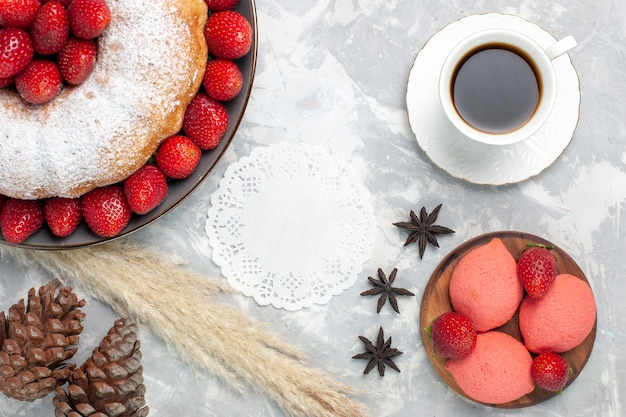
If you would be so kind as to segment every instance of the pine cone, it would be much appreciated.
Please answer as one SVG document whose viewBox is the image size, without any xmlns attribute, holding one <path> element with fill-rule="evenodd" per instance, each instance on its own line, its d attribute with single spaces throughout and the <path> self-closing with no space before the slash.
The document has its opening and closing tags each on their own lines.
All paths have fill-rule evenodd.
<svg viewBox="0 0 626 417">
<path fill-rule="evenodd" d="M 98 347 L 94 350 L 92 355 L 85 363 L 70 374 L 68 387 L 66 392 L 62 387 L 57 387 L 56 395 L 53 399 L 56 417 L 147 417 L 149 410 L 144 399 L 145 389 L 143 382 L 143 368 L 140 363 L 141 359 L 140 344 L 136 332 L 138 327 L 129 319 L 118 319 Z"/>
<path fill-rule="evenodd" d="M 9 308 L 8 320 L 4 312 L 0 312 L 0 391 L 10 397 L 25 401 L 32 401 L 44 397 L 66 381 L 74 365 L 69 365 L 64 362 L 72 357 L 77 349 L 71 346 L 76 344 L 83 329 L 82 324 L 85 314 L 79 309 L 85 305 L 84 299 L 79 302 L 71 287 L 60 288 L 55 297 L 56 288 L 61 284 L 61 280 L 56 280 L 40 288 L 37 296 L 34 288 L 29 289 L 27 306 L 23 299 Z"/>
</svg>

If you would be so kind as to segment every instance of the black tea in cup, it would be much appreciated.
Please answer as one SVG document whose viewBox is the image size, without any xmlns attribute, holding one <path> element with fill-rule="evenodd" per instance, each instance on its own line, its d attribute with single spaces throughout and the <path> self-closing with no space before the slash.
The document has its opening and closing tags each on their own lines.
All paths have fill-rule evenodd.
<svg viewBox="0 0 626 417">
<path fill-rule="evenodd" d="M 496 134 L 510 132 L 525 124 L 532 116 L 539 102 L 541 93 L 541 82 L 532 60 L 510 45 L 502 44 L 485 44 L 469 52 L 459 62 L 452 79 L 451 90 L 452 99 L 457 112 L 465 122 L 480 131 Z"/>
</svg>

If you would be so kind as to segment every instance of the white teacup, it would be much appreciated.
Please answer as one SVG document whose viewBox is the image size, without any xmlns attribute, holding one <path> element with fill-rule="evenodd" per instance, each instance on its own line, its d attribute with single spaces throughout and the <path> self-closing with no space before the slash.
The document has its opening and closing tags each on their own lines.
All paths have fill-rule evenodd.
<svg viewBox="0 0 626 417">
<path fill-rule="evenodd" d="M 509 145 L 530 137 L 540 129 L 549 117 L 554 106 L 557 94 L 557 79 L 552 60 L 566 53 L 576 46 L 576 41 L 569 35 L 546 49 L 524 34 L 506 29 L 487 29 L 468 36 L 453 48 L 444 62 L 439 79 L 439 94 L 442 107 L 448 119 L 466 137 L 489 145 Z"/>
</svg>

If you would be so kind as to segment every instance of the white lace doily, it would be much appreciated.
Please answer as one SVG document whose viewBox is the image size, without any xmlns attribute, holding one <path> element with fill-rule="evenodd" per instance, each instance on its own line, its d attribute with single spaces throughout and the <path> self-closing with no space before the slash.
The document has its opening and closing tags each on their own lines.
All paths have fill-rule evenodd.
<svg viewBox="0 0 626 417">
<path fill-rule="evenodd" d="M 369 193 L 356 179 L 349 167 L 320 147 L 304 145 L 280 144 L 257 149 L 228 168 L 216 191 L 211 197 L 206 229 L 213 252 L 212 259 L 221 269 L 231 286 L 256 300 L 261 305 L 270 305 L 292 311 L 315 304 L 326 304 L 332 297 L 352 286 L 365 261 L 370 257 L 376 221 L 369 200 Z"/>
</svg>

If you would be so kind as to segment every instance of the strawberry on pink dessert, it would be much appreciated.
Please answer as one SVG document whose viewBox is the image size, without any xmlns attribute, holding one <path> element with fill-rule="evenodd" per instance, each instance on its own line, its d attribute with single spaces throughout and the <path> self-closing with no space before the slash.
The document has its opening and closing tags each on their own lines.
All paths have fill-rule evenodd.
<svg viewBox="0 0 626 417">
<path fill-rule="evenodd" d="M 531 375 L 532 357 L 528 351 L 521 342 L 509 335 L 498 331 L 492 331 L 478 334 L 476 346 L 468 356 L 460 359 L 449 359 L 444 366 L 453 376 L 456 382 L 464 393 L 474 400 L 488 404 L 500 404 L 516 400 L 534 390 L 534 383 Z"/>
<path fill-rule="evenodd" d="M 582 343 L 592 330 L 596 320 L 596 306 L 593 293 L 587 282 L 575 276 L 568 274 L 559 274 L 556 278 L 550 290 L 540 299 L 525 297 L 520 306 L 519 315 L 520 330 L 526 346 L 529 350 L 536 353 L 549 352 L 564 352 L 572 349 Z"/>
</svg>

